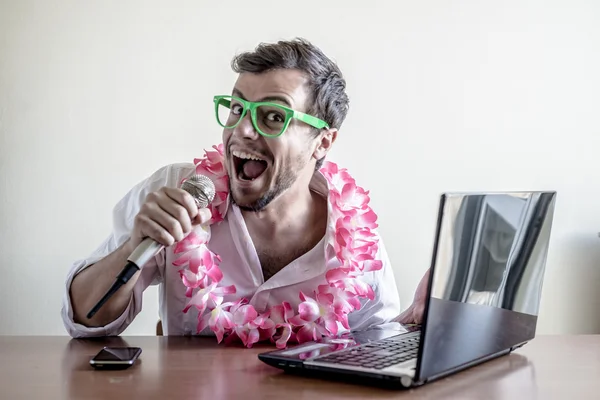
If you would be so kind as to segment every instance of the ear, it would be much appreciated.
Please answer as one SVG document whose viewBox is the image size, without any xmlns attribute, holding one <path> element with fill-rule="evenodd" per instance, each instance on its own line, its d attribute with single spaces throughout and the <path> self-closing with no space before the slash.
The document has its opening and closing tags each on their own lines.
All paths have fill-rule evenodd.
<svg viewBox="0 0 600 400">
<path fill-rule="evenodd" d="M 329 129 L 325 130 L 317 137 L 317 145 L 314 151 L 312 156 L 317 160 L 321 159 L 321 158 L 325 157 L 332 147 L 337 137 L 338 130 L 334 128 Z"/>
</svg>

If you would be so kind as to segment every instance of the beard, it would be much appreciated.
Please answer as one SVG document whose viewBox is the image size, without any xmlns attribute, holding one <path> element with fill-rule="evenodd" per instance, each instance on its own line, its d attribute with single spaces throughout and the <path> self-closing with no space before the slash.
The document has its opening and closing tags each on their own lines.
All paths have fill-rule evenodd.
<svg viewBox="0 0 600 400">
<path fill-rule="evenodd" d="M 259 198 L 249 203 L 242 204 L 237 201 L 234 191 L 231 191 L 231 196 L 232 202 L 238 206 L 243 211 L 257 212 L 261 211 L 269 205 L 273 201 L 293 185 L 298 178 L 298 172 L 302 170 L 307 164 L 303 155 L 299 155 L 295 161 L 296 162 L 288 162 L 277 174 L 275 178 L 275 184 L 264 194 Z M 230 178 L 229 187 L 231 187 L 231 178 Z"/>
</svg>

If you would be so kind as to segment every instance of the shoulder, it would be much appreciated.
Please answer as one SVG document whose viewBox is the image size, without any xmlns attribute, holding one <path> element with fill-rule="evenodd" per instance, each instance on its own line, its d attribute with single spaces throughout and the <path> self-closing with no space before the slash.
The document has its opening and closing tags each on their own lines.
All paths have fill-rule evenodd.
<svg viewBox="0 0 600 400">
<path fill-rule="evenodd" d="M 156 190 L 164 186 L 173 187 L 179 186 L 182 180 L 194 173 L 195 169 L 195 165 L 191 163 L 174 163 L 163 166 L 155 171 L 149 176 L 138 184 L 137 186 L 143 189 L 148 188 L 152 190 Z"/>
</svg>

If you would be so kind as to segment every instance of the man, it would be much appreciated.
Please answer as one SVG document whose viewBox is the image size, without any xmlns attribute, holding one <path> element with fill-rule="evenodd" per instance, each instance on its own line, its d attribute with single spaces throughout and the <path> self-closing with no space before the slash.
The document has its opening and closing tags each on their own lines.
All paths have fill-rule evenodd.
<svg viewBox="0 0 600 400">
<path fill-rule="evenodd" d="M 222 143 L 195 164 L 175 164 L 164 167 L 133 188 L 114 208 L 114 231 L 93 254 L 73 265 L 67 279 L 62 315 L 66 329 L 72 337 L 119 335 L 142 309 L 142 293 L 151 284 L 160 284 L 160 315 L 166 335 L 215 334 L 220 342 L 224 336 L 240 340 L 248 347 L 260 340 L 273 340 L 281 347 L 294 340 L 300 342 L 350 329 L 362 329 L 393 320 L 400 312 L 399 300 L 392 269 L 383 242 L 376 231 L 375 215 L 368 206 L 368 196 L 345 171 L 324 161 L 347 114 L 349 102 L 341 72 L 320 50 L 304 40 L 262 44 L 253 51 L 235 57 L 231 66 L 239 74 L 231 95 L 215 96 L 216 121 L 223 127 Z M 147 236 L 166 247 L 150 261 L 90 319 L 85 316 L 111 285 L 132 252 Z M 181 182 L 197 172 L 210 176 L 217 188 L 217 196 L 208 208 L 198 209 L 193 197 L 179 187 Z M 420 304 L 416 303 L 398 318 L 404 322 L 415 322 Z"/>
</svg>

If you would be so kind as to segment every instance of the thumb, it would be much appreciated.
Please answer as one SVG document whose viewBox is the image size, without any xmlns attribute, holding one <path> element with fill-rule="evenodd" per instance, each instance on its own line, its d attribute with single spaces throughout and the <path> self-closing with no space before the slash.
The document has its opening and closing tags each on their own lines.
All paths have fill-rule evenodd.
<svg viewBox="0 0 600 400">
<path fill-rule="evenodd" d="M 400 315 L 393 319 L 394 322 L 397 322 L 403 324 L 407 324 L 412 322 L 413 318 L 413 305 L 411 305 L 411 306 L 400 314 Z"/>
<path fill-rule="evenodd" d="M 195 225 L 202 225 L 208 222 L 212 218 L 212 214 L 209 208 L 203 208 L 198 210 L 199 211 L 195 218 L 193 219 L 192 223 Z"/>
</svg>

